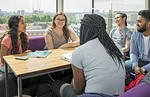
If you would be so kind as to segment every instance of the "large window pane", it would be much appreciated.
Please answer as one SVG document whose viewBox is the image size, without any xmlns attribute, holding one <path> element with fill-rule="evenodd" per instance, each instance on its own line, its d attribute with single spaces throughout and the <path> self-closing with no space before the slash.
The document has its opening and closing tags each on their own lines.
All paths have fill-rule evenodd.
<svg viewBox="0 0 150 97">
<path fill-rule="evenodd" d="M 69 24 L 70 26 L 74 28 L 77 34 L 79 35 L 79 29 L 80 23 L 80 19 L 83 18 L 83 15 L 88 13 L 92 13 L 92 0 L 64 0 L 64 11 L 66 14 L 68 18 Z"/>
<path fill-rule="evenodd" d="M 23 15 L 27 24 L 27 30 L 31 36 L 38 35 L 42 35 L 44 34 L 44 30 L 51 24 L 52 16 L 55 14 L 56 10 L 56 0 L 1 0 L 0 7 L 0 22 L 1 26 L 7 26 L 7 21 L 9 16 L 17 14 L 18 15 Z M 2 29 L 1 32 L 3 32 Z"/>
<path fill-rule="evenodd" d="M 127 14 L 128 18 L 128 28 L 131 28 L 132 30 L 136 30 L 136 22 L 137 14 L 139 10 L 145 9 L 145 0 L 127 0 L 129 1 L 125 0 L 95 0 L 95 13 L 102 15 L 105 19 L 107 23 L 107 29 L 109 33 L 111 29 L 115 27 L 116 27 L 114 21 L 114 17 L 116 12 L 120 11 L 121 12 L 125 12 Z"/>
</svg>

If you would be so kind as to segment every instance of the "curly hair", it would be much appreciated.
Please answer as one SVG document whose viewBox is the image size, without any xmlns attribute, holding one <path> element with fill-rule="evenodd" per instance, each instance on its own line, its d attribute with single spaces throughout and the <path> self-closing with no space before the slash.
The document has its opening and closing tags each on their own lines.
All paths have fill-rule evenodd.
<svg viewBox="0 0 150 97">
<path fill-rule="evenodd" d="M 19 48 L 17 44 L 18 44 L 18 26 L 20 19 L 24 16 L 17 15 L 13 15 L 9 18 L 8 23 L 9 29 L 8 34 L 11 38 L 12 43 L 12 47 L 11 52 L 13 54 L 18 54 L 19 52 Z M 27 50 L 28 48 L 27 35 L 23 32 L 21 32 L 20 36 L 21 40 L 21 44 L 23 52 Z"/>
<path fill-rule="evenodd" d="M 80 34 L 80 45 L 81 45 L 93 39 L 98 38 L 100 42 L 104 47 L 107 53 L 111 56 L 115 63 L 116 61 L 117 59 L 119 63 L 123 66 L 122 62 L 124 59 L 122 54 L 115 44 L 114 43 L 112 39 L 111 39 L 106 31 L 106 24 L 104 18 L 99 15 L 95 14 L 85 14 L 82 20 L 81 19 Z"/>
<path fill-rule="evenodd" d="M 52 24 L 51 28 L 55 28 L 56 27 L 55 20 L 58 15 L 63 15 L 65 18 L 65 24 L 63 28 L 63 33 L 66 39 L 66 42 L 68 42 L 70 34 L 69 33 L 68 23 L 67 16 L 66 17 L 65 13 L 61 12 L 59 12 L 53 17 Z"/>
</svg>

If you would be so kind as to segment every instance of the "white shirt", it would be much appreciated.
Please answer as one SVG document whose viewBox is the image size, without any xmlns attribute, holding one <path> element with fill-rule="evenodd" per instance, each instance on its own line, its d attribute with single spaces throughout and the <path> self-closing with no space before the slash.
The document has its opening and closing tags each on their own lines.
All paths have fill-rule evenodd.
<svg viewBox="0 0 150 97">
<path fill-rule="evenodd" d="M 147 60 L 147 56 L 149 51 L 148 42 L 149 42 L 149 38 L 150 36 L 145 37 L 143 34 L 144 44 L 144 59 Z"/>
</svg>

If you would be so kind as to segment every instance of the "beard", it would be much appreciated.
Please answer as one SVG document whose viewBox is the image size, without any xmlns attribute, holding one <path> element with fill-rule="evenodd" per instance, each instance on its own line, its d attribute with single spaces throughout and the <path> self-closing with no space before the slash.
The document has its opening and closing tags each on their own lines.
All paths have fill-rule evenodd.
<svg viewBox="0 0 150 97">
<path fill-rule="evenodd" d="M 137 31 L 141 33 L 145 32 L 146 30 L 146 25 L 144 25 L 141 27 L 138 26 Z"/>
</svg>

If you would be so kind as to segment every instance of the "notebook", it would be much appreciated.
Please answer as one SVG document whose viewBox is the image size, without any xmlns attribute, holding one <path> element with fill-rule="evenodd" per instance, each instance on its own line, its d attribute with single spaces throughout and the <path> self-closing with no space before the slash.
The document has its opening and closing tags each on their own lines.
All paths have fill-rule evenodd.
<svg viewBox="0 0 150 97">
<path fill-rule="evenodd" d="M 66 61 L 71 62 L 72 53 L 67 53 L 60 55 L 60 57 L 61 59 Z"/>
<path fill-rule="evenodd" d="M 46 50 L 42 51 L 36 51 L 29 53 L 29 55 L 28 56 L 32 58 L 44 58 L 48 56 L 51 52 L 52 51 Z"/>
</svg>

